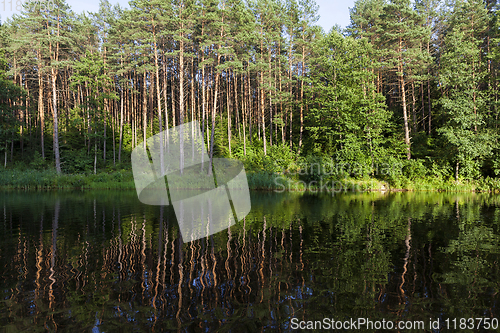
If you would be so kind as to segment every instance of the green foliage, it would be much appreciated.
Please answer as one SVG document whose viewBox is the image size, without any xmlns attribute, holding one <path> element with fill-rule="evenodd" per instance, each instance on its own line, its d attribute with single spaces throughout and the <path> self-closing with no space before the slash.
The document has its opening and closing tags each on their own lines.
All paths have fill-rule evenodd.
<svg viewBox="0 0 500 333">
<path fill-rule="evenodd" d="M 478 160 L 491 156 L 494 148 L 492 144 L 496 136 L 485 127 L 484 119 L 486 112 L 486 107 L 484 95 L 479 89 L 484 73 L 475 73 L 474 68 L 480 66 L 480 52 L 477 45 L 480 41 L 468 35 L 458 27 L 454 27 L 447 36 L 446 43 L 446 48 L 442 58 L 442 66 L 441 77 L 444 87 L 449 89 L 449 93 L 441 98 L 441 104 L 446 114 L 446 122 L 438 131 L 452 150 L 457 170 L 455 176 L 457 180 L 461 174 L 465 180 L 479 177 L 481 164 Z"/>
<path fill-rule="evenodd" d="M 47 166 L 47 161 L 41 156 L 40 152 L 36 151 L 35 151 L 33 160 L 30 164 L 30 167 L 35 170 L 42 170 L 46 168 Z"/>
<path fill-rule="evenodd" d="M 377 153 L 383 148 L 387 140 L 383 135 L 390 126 L 390 115 L 382 103 L 383 97 L 379 94 L 366 93 L 367 89 L 373 89 L 373 73 L 370 69 L 374 66 L 372 58 L 373 52 L 369 44 L 365 41 L 343 36 L 338 32 L 333 30 L 325 37 L 317 41 L 316 50 L 317 54 L 312 64 L 311 81 L 311 88 L 307 90 L 309 95 L 314 97 L 310 112 L 307 116 L 310 125 L 306 128 L 312 133 L 312 139 L 321 145 L 320 151 L 334 155 L 339 163 L 356 163 L 364 165 L 370 164 L 379 157 Z"/>
<path fill-rule="evenodd" d="M 8 69 L 8 64 L 5 55 L 5 50 L 0 50 L 0 143 L 0 151 L 5 151 L 8 145 L 13 141 L 17 141 L 20 124 L 19 117 L 17 117 L 18 112 L 23 111 L 25 107 L 19 106 L 15 106 L 12 102 L 17 103 L 21 102 L 25 97 L 25 93 L 24 89 L 14 84 L 8 77 L 6 73 Z"/>
<path fill-rule="evenodd" d="M 359 182 L 375 179 L 399 188 L 446 188 L 456 178 L 457 187 L 478 184 L 487 177 L 500 176 L 500 159 L 496 156 L 499 119 L 498 72 L 500 57 L 498 12 L 478 0 L 452 2 L 441 7 L 436 0 L 359 0 L 351 12 L 351 25 L 345 34 L 337 27 L 326 33 L 316 26 L 318 8 L 313 1 L 184 1 L 134 0 L 129 11 L 102 0 L 98 13 L 75 15 L 65 1 L 54 2 L 57 11 L 27 10 L 0 26 L 0 150 L 7 159 L 7 168 L 43 170 L 53 164 L 54 119 L 50 78 L 55 78 L 62 171 L 71 174 L 95 172 L 114 172 L 130 168 L 130 152 L 144 137 L 159 132 L 159 116 L 172 127 L 179 124 L 180 111 L 184 121 L 206 119 L 209 133 L 213 114 L 215 121 L 213 156 L 241 159 L 248 171 L 255 173 L 257 187 L 274 181 L 273 175 L 280 174 L 295 181 L 314 182 L 322 179 Z M 116 163 L 110 163 L 112 147 L 116 149 Z M 118 148 L 120 128 L 124 130 L 122 146 Z M 42 137 L 45 159 L 40 155 Z M 29 100 L 25 93 L 22 87 L 29 87 Z"/>
<path fill-rule="evenodd" d="M 264 168 L 273 172 L 283 172 L 287 170 L 292 170 L 296 168 L 296 161 L 297 157 L 295 153 L 291 150 L 289 146 L 285 144 L 280 144 L 271 146 L 268 154 L 264 160 Z"/>
<path fill-rule="evenodd" d="M 439 161 L 433 160 L 428 159 L 428 165 L 429 163 L 428 172 L 429 176 L 430 176 L 437 179 L 443 180 L 453 174 L 452 168 L 445 160 L 445 163 L 439 163 Z"/>
<path fill-rule="evenodd" d="M 424 165 L 424 161 L 422 160 L 407 160 L 403 168 L 403 175 L 412 181 L 416 179 L 423 178 L 427 176 L 428 170 Z"/>
<path fill-rule="evenodd" d="M 270 147 L 267 155 L 263 155 L 263 147 L 261 142 L 255 139 L 252 144 L 247 143 L 246 150 L 246 154 L 245 156 L 243 142 L 238 142 L 234 150 L 234 156 L 243 162 L 246 169 L 258 171 L 263 170 L 270 173 L 277 173 L 288 172 L 291 170 L 296 170 L 298 167 L 296 161 L 297 155 L 291 151 L 289 146 L 285 144 L 275 145 Z"/>
<path fill-rule="evenodd" d="M 25 170 L 0 170 L 0 188 L 17 189 L 71 189 L 75 188 L 88 189 L 135 189 L 132 172 L 122 170 L 111 173 L 85 174 L 81 173 L 69 174 L 62 174 L 58 175 L 54 169 L 37 170 L 31 169 Z"/>
<path fill-rule="evenodd" d="M 268 190 L 277 189 L 279 184 L 281 183 L 281 180 L 277 174 L 267 172 L 267 171 L 260 171 L 255 172 L 247 172 L 247 179 L 249 186 L 249 188 L 259 190 Z"/>
<path fill-rule="evenodd" d="M 78 150 L 69 150 L 63 155 L 62 164 L 63 169 L 65 173 L 87 173 L 92 171 L 93 169 L 94 160 L 93 151 L 89 154 L 86 149 L 80 149 Z"/>
<path fill-rule="evenodd" d="M 369 153 L 369 150 L 365 142 L 360 142 L 359 137 L 353 134 L 349 133 L 346 134 L 344 139 L 341 140 L 341 146 L 338 150 L 335 155 L 337 160 L 341 163 L 347 163 L 351 164 L 358 163 L 364 165 L 371 164 L 371 157 Z"/>
</svg>

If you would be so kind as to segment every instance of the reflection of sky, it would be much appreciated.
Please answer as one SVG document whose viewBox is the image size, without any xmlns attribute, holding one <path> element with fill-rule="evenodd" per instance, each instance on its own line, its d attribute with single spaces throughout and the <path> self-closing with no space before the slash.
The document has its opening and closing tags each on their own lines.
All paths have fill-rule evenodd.
<svg viewBox="0 0 500 333">
<path fill-rule="evenodd" d="M 337 24 L 344 28 L 350 23 L 349 14 L 349 8 L 354 6 L 354 0 L 316 0 L 316 2 L 319 7 L 319 13 L 320 17 L 318 24 L 322 26 L 325 31 L 329 31 L 335 24 Z M 99 0 L 88 0 L 84 1 L 78 0 L 66 0 L 74 12 L 81 12 L 86 11 L 93 12 L 97 12 L 99 7 Z M 11 10 L 10 0 L 5 0 L 5 9 L 3 3 L 0 3 L 0 16 L 2 21 L 16 13 L 20 13 L 15 10 L 16 4 L 16 0 L 12 0 L 12 8 L 14 11 Z M 123 7 L 128 7 L 128 0 L 109 0 L 113 4 L 118 2 Z"/>
</svg>

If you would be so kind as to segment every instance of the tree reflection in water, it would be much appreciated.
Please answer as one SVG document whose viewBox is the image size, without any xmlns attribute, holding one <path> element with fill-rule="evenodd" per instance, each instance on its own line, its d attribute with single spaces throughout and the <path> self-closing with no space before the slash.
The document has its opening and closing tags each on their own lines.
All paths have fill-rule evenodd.
<svg viewBox="0 0 500 333">
<path fill-rule="evenodd" d="M 183 243 L 172 208 L 140 205 L 133 192 L 101 192 L 0 192 L 0 202 L 3 212 L 0 218 L 0 255 L 1 275 L 0 326 L 7 330 L 54 331 L 84 330 L 109 331 L 229 331 L 234 332 L 291 331 L 290 320 L 294 317 L 304 320 L 320 320 L 325 317 L 342 320 L 363 317 L 373 320 L 419 320 L 478 317 L 498 317 L 500 198 L 494 195 L 406 193 L 383 194 L 375 193 L 334 195 L 252 193 L 252 212 L 242 221 L 223 232 L 189 243 Z"/>
</svg>

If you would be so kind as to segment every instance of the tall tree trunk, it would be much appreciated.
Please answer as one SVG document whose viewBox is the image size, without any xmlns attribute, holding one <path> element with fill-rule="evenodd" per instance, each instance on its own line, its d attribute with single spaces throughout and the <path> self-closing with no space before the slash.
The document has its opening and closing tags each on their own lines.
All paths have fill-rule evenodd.
<svg viewBox="0 0 500 333">
<path fill-rule="evenodd" d="M 267 155 L 267 141 L 266 137 L 265 116 L 265 102 L 263 82 L 263 71 L 261 71 L 260 74 L 260 79 L 259 88 L 260 92 L 259 96 L 260 102 L 260 111 L 261 119 L 260 126 L 262 127 L 263 143 L 264 151 L 264 155 Z"/>
<path fill-rule="evenodd" d="M 289 82 L 288 81 L 289 91 L 289 99 L 290 99 L 288 104 L 289 114 L 289 121 L 290 119 L 289 128 L 289 140 L 290 148 L 291 150 L 293 146 L 292 135 L 292 127 L 293 109 L 292 102 L 293 98 L 292 85 L 292 75 L 293 71 L 292 62 L 292 39 L 290 42 L 288 56 L 288 69 L 289 69 L 288 73 L 289 77 L 288 76 Z"/>
<path fill-rule="evenodd" d="M 476 96 L 476 89 L 473 89 L 473 102 L 474 120 L 474 130 L 477 134 L 477 115 Z M 473 60 L 472 69 L 472 77 L 473 85 L 475 82 L 475 64 Z"/>
<path fill-rule="evenodd" d="M 205 140 L 205 136 L 206 126 L 205 122 L 207 117 L 206 116 L 206 100 L 205 79 L 205 72 L 204 55 L 204 51 L 205 50 L 201 49 L 201 53 L 202 71 L 201 78 L 202 100 L 202 136 L 203 140 Z M 202 170 L 204 166 L 204 154 L 201 154 L 202 158 Z M 202 25 L 202 27 L 202 36 L 204 29 Z M 204 145 L 205 147 L 205 142 Z"/>
<path fill-rule="evenodd" d="M 163 88 L 164 107 L 165 125 L 165 129 L 169 129 L 168 113 L 168 109 L 167 104 L 168 106 L 167 99 L 167 68 L 165 54 L 163 54 Z"/>
<path fill-rule="evenodd" d="M 152 18 L 153 45 L 154 45 L 155 68 L 157 101 L 158 118 L 159 124 L 159 133 L 161 133 L 163 129 L 162 130 L 163 125 L 162 120 L 162 114 L 161 99 L 159 69 L 158 58 L 158 54 L 155 30 L 155 26 Z M 164 135 L 160 134 L 160 169 L 163 174 L 164 169 L 163 144 L 163 136 Z"/>
<path fill-rule="evenodd" d="M 304 66 L 305 58 L 305 47 L 304 42 L 305 44 L 305 36 L 303 35 L 302 55 L 301 72 L 301 78 L 302 76 L 300 87 L 300 135 L 299 140 L 298 155 L 300 155 L 302 145 L 303 137 L 303 124 L 304 120 L 303 111 L 303 90 L 304 92 L 303 85 L 303 79 L 305 75 L 304 70 L 305 70 Z"/>
<path fill-rule="evenodd" d="M 113 106 L 113 113 L 111 117 L 111 121 L 112 127 L 111 125 L 112 130 L 112 134 L 113 152 L 113 164 L 115 167 L 116 163 L 116 144 L 115 133 L 116 127 L 115 129 L 116 123 L 116 115 L 114 114 L 117 107 Z M 113 105 L 117 104 L 116 103 L 114 100 Z"/>
<path fill-rule="evenodd" d="M 90 142 L 91 134 L 92 130 L 91 123 L 90 109 L 88 106 L 88 104 L 86 104 L 87 118 L 87 131 L 88 141 L 87 154 L 90 154 L 91 143 Z M 89 98 L 89 94 L 90 95 L 87 81 L 85 81 L 85 97 L 88 98 Z"/>
<path fill-rule="evenodd" d="M 260 92 L 259 96 L 260 100 L 260 106 L 261 124 L 262 128 L 263 140 L 264 155 L 267 155 L 267 141 L 266 137 L 265 114 L 265 100 L 263 76 L 264 75 L 263 70 L 261 67 L 260 71 L 260 79 L 259 86 Z M 263 61 L 263 26 L 261 24 L 260 36 L 261 34 L 260 50 L 261 48 L 261 65 L 262 67 Z"/>
<path fill-rule="evenodd" d="M 165 125 L 166 133 L 166 137 L 164 138 L 167 145 L 167 149 L 169 154 L 168 146 L 169 136 L 168 128 L 169 130 L 169 125 L 167 95 L 167 63 L 165 53 L 163 53 L 163 84 L 164 90 L 163 88 L 164 106 Z"/>
<path fill-rule="evenodd" d="M 417 128 L 416 109 L 416 103 L 415 92 L 414 81 L 412 81 L 412 116 L 413 120 L 412 124 L 414 134 L 415 133 L 417 133 Z"/>
<path fill-rule="evenodd" d="M 212 111 L 212 122 L 211 126 L 210 147 L 210 155 L 209 174 L 212 174 L 212 165 L 213 157 L 214 143 L 215 121 L 215 115 L 217 107 L 218 93 L 219 78 L 219 74 L 217 70 L 216 71 L 215 75 L 214 96 L 214 101 Z M 220 46 L 219 48 L 217 58 L 217 65 L 219 65 L 220 61 Z"/>
<path fill-rule="evenodd" d="M 131 109 L 130 114 L 131 112 L 132 132 L 132 146 L 134 149 L 137 145 L 137 109 L 138 111 L 137 102 L 137 92 L 135 92 L 133 87 L 137 87 L 138 81 L 137 83 L 136 75 L 135 74 L 132 80 L 131 91 L 130 93 L 131 97 Z M 134 81 L 135 78 L 135 83 Z"/>
<path fill-rule="evenodd" d="M 424 91 L 423 86 L 424 88 L 424 82 L 422 81 L 420 85 L 421 96 L 422 106 L 421 104 L 422 110 L 422 123 L 423 131 L 426 132 L 425 115 L 425 102 Z"/>
<path fill-rule="evenodd" d="M 121 87 L 120 98 L 120 127 L 119 132 L 120 130 L 119 137 L 119 145 L 118 160 L 121 164 L 121 157 L 123 138 L 123 133 L 124 113 L 124 95 L 123 88 L 125 87 Z"/>
<path fill-rule="evenodd" d="M 236 72 L 235 74 L 233 70 L 233 80 L 234 92 L 234 96 L 235 104 L 234 109 L 236 117 L 236 124 L 238 131 L 238 138 L 241 139 L 240 123 L 241 121 L 240 122 L 238 99 L 238 88 L 237 77 Z"/>
<path fill-rule="evenodd" d="M 184 105 L 184 45 L 182 29 L 183 29 L 183 25 L 181 22 L 181 34 L 179 44 L 179 124 L 183 126 L 185 114 Z M 184 162 L 184 152 L 183 131 L 183 127 L 181 126 L 179 135 L 180 135 L 179 145 L 180 147 L 180 174 L 183 174 Z M 180 13 L 180 18 L 182 15 Z"/>
<path fill-rule="evenodd" d="M 249 124 L 249 139 L 251 143 L 253 139 L 252 134 L 253 115 L 252 111 L 253 109 L 252 100 L 250 96 L 251 83 L 250 82 L 250 71 L 248 71 L 248 75 L 246 77 L 246 81 L 247 89 L 245 89 L 245 96 L 247 99 L 248 122 Z"/>
<path fill-rule="evenodd" d="M 431 110 L 431 101 L 430 84 L 430 80 L 427 80 L 427 88 L 428 106 L 428 135 L 431 135 L 431 125 L 432 121 Z M 429 74 L 429 71 L 428 72 Z"/>
<path fill-rule="evenodd" d="M 51 71 L 52 77 L 52 91 L 53 111 L 53 115 L 54 137 L 54 143 L 53 143 L 55 158 L 55 164 L 57 173 L 60 174 L 61 172 L 61 165 L 59 149 L 59 143 L 58 122 L 57 103 L 56 86 L 57 72 L 53 67 Z"/>
<path fill-rule="evenodd" d="M 103 141 L 103 161 L 105 165 L 106 159 L 106 147 L 107 125 L 108 107 L 108 106 L 105 100 L 104 103 L 104 116 L 103 114 L 104 122 Z"/>
<path fill-rule="evenodd" d="M 53 144 L 55 157 L 55 164 L 57 173 L 60 174 L 61 170 L 59 150 L 59 142 L 58 123 L 57 102 L 56 83 L 58 72 L 56 68 L 55 69 L 55 64 L 51 64 L 51 74 L 52 88 L 53 112 L 54 140 Z M 57 41 L 55 46 L 53 50 L 52 40 L 50 36 L 49 22 L 47 20 L 47 32 L 49 39 L 49 48 L 51 61 L 57 62 L 59 59 L 59 42 Z M 60 31 L 60 18 L 58 12 L 57 21 L 57 25 L 56 29 L 57 37 L 59 37 Z"/>
<path fill-rule="evenodd" d="M 146 82 L 147 76 L 146 70 L 145 69 L 143 74 L 142 103 L 142 109 L 143 129 L 143 147 L 145 151 L 146 149 L 147 129 L 147 86 Z"/>
<path fill-rule="evenodd" d="M 194 81 L 195 83 L 194 76 L 194 57 L 191 57 L 191 78 L 190 82 L 191 88 L 191 104 L 190 102 L 191 108 L 191 121 L 195 121 L 195 99 L 194 88 L 195 86 Z M 194 132 L 194 126 L 191 126 L 191 138 L 194 138 L 191 141 L 192 159 L 193 164 L 194 162 L 195 151 Z"/>
<path fill-rule="evenodd" d="M 279 86 L 280 114 L 281 123 L 280 125 L 281 129 L 282 145 L 284 145 L 285 141 L 283 111 L 283 99 L 281 98 L 282 94 L 282 83 L 281 62 L 281 57 L 278 57 L 278 66 Z M 279 52 L 281 52 L 281 40 L 279 40 L 278 51 Z"/>
<path fill-rule="evenodd" d="M 175 78 L 173 73 L 172 71 L 171 78 L 171 101 L 172 109 L 173 125 L 174 127 L 178 125 L 176 119 L 177 110 L 175 102 Z"/>
<path fill-rule="evenodd" d="M 242 99 L 242 108 L 243 128 L 243 134 L 244 152 L 244 156 L 246 156 L 246 127 L 247 115 L 247 111 L 246 102 L 247 104 L 246 95 L 246 91 L 244 88 L 244 83 L 246 82 L 245 77 L 242 77 L 241 81 Z"/>
<path fill-rule="evenodd" d="M 410 142 L 407 111 L 406 97 L 405 88 L 405 82 L 404 77 L 403 75 L 399 75 L 400 79 L 401 97 L 402 98 L 403 110 L 404 129 L 405 135 L 405 142 L 407 149 L 407 159 L 409 160 L 411 159 Z M 399 71 L 401 74 L 402 72 L 402 66 L 401 64 Z"/>
<path fill-rule="evenodd" d="M 272 91 L 271 89 L 269 92 L 269 111 L 270 121 L 269 119 L 270 125 L 270 146 L 274 145 L 273 144 L 273 118 L 272 99 Z M 270 83 L 272 79 L 272 75 L 271 56 L 271 52 L 269 48 L 268 51 L 268 61 L 269 73 L 269 77 Z M 271 84 L 271 88 L 272 90 L 272 82 Z M 276 80 L 273 81 L 276 82 Z"/>
<path fill-rule="evenodd" d="M 231 156 L 231 122 L 230 101 L 230 90 L 231 92 L 230 83 L 231 81 L 229 75 L 230 77 L 229 71 L 227 72 L 226 89 L 226 101 L 227 105 L 226 109 L 227 113 L 227 124 L 228 144 L 229 156 Z"/>
<path fill-rule="evenodd" d="M 195 74 L 194 67 L 194 57 L 191 57 L 191 62 L 190 67 L 191 71 L 190 76 L 191 76 L 190 83 L 191 101 L 190 103 L 191 107 L 190 114 L 191 112 L 191 117 L 190 121 L 195 121 L 196 114 L 195 112 L 196 108 L 195 103 L 195 82 L 194 78 Z"/>
<path fill-rule="evenodd" d="M 43 78 L 42 67 L 41 63 L 39 63 L 38 70 L 38 82 L 39 86 L 38 97 L 38 111 L 40 119 L 41 142 L 41 151 L 42 159 L 45 159 L 44 140 L 44 104 L 43 83 Z M 40 51 L 38 54 L 39 58 L 40 56 Z"/>
</svg>

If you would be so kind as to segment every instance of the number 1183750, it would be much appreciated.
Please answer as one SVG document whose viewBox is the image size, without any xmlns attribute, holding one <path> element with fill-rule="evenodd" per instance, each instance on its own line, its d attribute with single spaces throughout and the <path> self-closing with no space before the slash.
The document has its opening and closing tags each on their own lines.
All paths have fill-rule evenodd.
<svg viewBox="0 0 500 333">
<path fill-rule="evenodd" d="M 453 318 L 453 319 L 449 318 L 444 320 L 445 325 L 446 329 L 451 329 L 455 330 L 460 329 L 460 330 L 469 329 L 480 329 L 491 330 L 489 329 L 497 330 L 499 326 L 499 322 L 497 318 Z"/>
<path fill-rule="evenodd" d="M 53 0 L 0 0 L 0 9 L 3 11 L 21 11 L 23 10 L 30 11 L 42 10 L 40 11 L 50 10 L 54 10 L 55 5 Z"/>
</svg>

